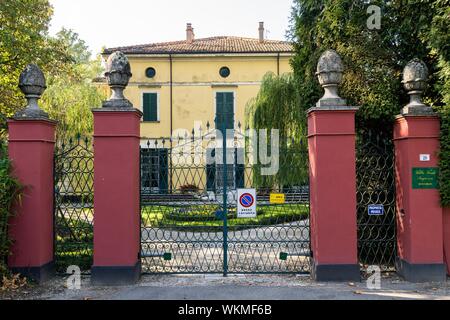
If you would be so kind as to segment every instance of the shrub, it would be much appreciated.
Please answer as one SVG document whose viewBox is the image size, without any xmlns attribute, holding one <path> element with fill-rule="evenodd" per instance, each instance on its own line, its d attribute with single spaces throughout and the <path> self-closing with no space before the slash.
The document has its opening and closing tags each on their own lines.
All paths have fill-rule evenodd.
<svg viewBox="0 0 450 320">
<path fill-rule="evenodd" d="M 188 184 L 180 187 L 180 192 L 183 194 L 187 194 L 192 192 L 195 193 L 199 191 L 199 187 L 195 185 L 189 184 Z"/>
<path fill-rule="evenodd" d="M 12 214 L 12 208 L 14 203 L 20 199 L 21 187 L 19 183 L 11 174 L 11 164 L 8 158 L 7 153 L 6 143 L 3 138 L 0 142 L 0 282 L 3 283 L 3 276 L 8 275 L 8 271 L 6 262 L 10 251 L 11 240 L 8 235 L 8 221 Z"/>
<path fill-rule="evenodd" d="M 442 114 L 443 120 L 441 139 L 440 171 L 441 175 L 440 185 L 441 201 L 444 206 L 450 206 L 450 160 L 449 155 L 450 145 L 448 111 L 450 104 L 450 48 L 449 44 L 450 12 L 449 0 L 437 0 L 403 1 L 399 0 L 383 1 L 379 0 L 367 1 L 341 0 L 294 0 L 289 36 L 294 43 L 295 53 L 292 62 L 298 94 L 298 109 L 305 110 L 313 106 L 323 93 L 317 80 L 316 73 L 317 62 L 321 53 L 327 49 L 335 49 L 341 56 L 345 66 L 345 70 L 340 92 L 341 96 L 347 99 L 349 105 L 361 106 L 356 115 L 359 137 L 364 137 L 363 129 L 375 130 L 386 135 L 391 135 L 392 121 L 408 101 L 408 96 L 401 85 L 403 67 L 413 58 L 419 58 L 427 64 L 430 74 L 428 81 L 429 86 L 424 93 L 424 102 Z M 367 25 L 369 3 L 380 7 L 382 12 L 382 28 L 378 30 L 368 30 Z"/>
<path fill-rule="evenodd" d="M 440 165 L 440 188 L 441 200 L 442 206 L 446 207 L 450 207 L 450 109 L 442 112 L 441 133 L 441 142 Z"/>
</svg>

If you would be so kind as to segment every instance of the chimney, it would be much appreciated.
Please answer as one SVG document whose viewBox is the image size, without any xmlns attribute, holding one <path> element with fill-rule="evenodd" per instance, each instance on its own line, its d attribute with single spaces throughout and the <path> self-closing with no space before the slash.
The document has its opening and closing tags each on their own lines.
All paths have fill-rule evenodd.
<svg viewBox="0 0 450 320">
<path fill-rule="evenodd" d="M 192 43 L 194 40 L 194 28 L 193 30 L 192 25 L 191 23 L 187 23 L 186 35 L 186 39 L 187 43 Z"/>
<path fill-rule="evenodd" d="M 264 42 L 264 33 L 265 31 L 264 26 L 264 22 L 259 22 L 259 41 L 260 43 Z"/>
</svg>

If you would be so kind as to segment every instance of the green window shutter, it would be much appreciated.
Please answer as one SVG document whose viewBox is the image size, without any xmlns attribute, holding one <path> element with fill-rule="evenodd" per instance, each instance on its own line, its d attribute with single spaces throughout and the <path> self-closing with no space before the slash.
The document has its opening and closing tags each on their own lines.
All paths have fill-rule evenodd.
<svg viewBox="0 0 450 320">
<path fill-rule="evenodd" d="M 234 97 L 233 93 L 229 92 L 228 93 L 224 93 L 224 112 L 226 115 L 226 128 L 229 129 L 234 129 Z"/>
<path fill-rule="evenodd" d="M 245 186 L 245 164 L 239 163 L 237 162 L 244 162 L 242 161 L 237 161 L 240 160 L 244 160 L 245 154 L 244 149 L 238 148 L 234 148 L 235 154 L 235 184 L 236 188 L 244 188 Z"/>
<path fill-rule="evenodd" d="M 223 114 L 224 96 L 224 94 L 219 92 L 220 93 L 216 93 L 216 106 L 215 125 L 216 129 L 219 129 L 219 131 L 222 127 L 223 117 L 222 112 Z"/>
<path fill-rule="evenodd" d="M 144 112 L 143 119 L 145 121 L 158 121 L 158 116 L 157 118 L 158 112 L 157 97 L 157 93 L 144 93 L 143 98 L 143 114 Z"/>
<path fill-rule="evenodd" d="M 208 162 L 212 164 L 206 164 L 206 181 L 207 191 L 215 191 L 216 168 L 215 163 L 215 150 L 211 150 L 211 152 L 210 159 L 208 159 Z M 211 159 L 212 158 L 214 158 L 214 161 Z"/>
<path fill-rule="evenodd" d="M 223 122 L 225 122 L 225 129 L 234 129 L 234 94 L 231 92 L 216 92 L 216 129 L 221 130 L 223 127 Z"/>
<path fill-rule="evenodd" d="M 169 168 L 168 159 L 168 149 L 158 149 L 159 163 L 159 189 L 160 193 L 167 194 L 168 192 L 168 166 Z"/>
</svg>

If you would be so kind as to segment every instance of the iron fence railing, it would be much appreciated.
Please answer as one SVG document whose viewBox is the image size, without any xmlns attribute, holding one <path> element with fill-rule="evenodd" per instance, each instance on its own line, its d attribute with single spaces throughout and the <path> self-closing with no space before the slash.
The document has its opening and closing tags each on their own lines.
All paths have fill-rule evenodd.
<svg viewBox="0 0 450 320">
<path fill-rule="evenodd" d="M 76 137 L 57 141 L 54 160 L 54 217 L 55 251 L 55 262 L 57 271 L 62 273 L 66 272 L 66 268 L 71 265 L 78 265 L 83 272 L 88 272 L 92 264 L 93 246 L 93 200 L 94 196 L 93 187 L 93 159 L 92 138 Z"/>
<path fill-rule="evenodd" d="M 163 139 L 151 139 L 141 146 L 141 215 L 142 219 L 141 238 L 141 254 L 144 273 L 305 273 L 310 271 L 309 210 L 309 195 L 307 150 L 304 145 L 288 145 L 280 152 L 279 171 L 275 177 L 266 178 L 260 175 L 261 167 L 250 162 L 252 151 L 245 139 L 235 138 L 223 149 L 223 142 L 210 137 L 210 130 L 197 137 L 182 137 L 171 140 Z M 257 218 L 238 219 L 236 212 L 237 190 L 241 188 L 255 188 L 257 193 Z M 270 193 L 285 193 L 285 203 L 279 204 L 270 203 Z"/>
<path fill-rule="evenodd" d="M 364 271 L 369 265 L 375 265 L 380 267 L 384 271 L 392 270 L 394 267 L 396 251 L 396 217 L 395 194 L 394 163 L 394 148 L 391 136 L 382 136 L 379 132 L 373 131 L 368 131 L 358 137 L 357 146 L 357 214 L 358 236 L 358 251 L 359 261 Z M 381 215 L 377 210 L 374 215 L 370 213 L 369 206 L 378 205 L 382 210 Z"/>
</svg>

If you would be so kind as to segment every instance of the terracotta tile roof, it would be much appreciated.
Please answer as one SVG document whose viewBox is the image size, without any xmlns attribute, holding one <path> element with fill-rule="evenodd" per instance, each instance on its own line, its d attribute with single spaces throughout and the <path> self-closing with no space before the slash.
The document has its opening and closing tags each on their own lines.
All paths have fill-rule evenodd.
<svg viewBox="0 0 450 320">
<path fill-rule="evenodd" d="M 215 37 L 196 39 L 191 43 L 184 41 L 178 41 L 140 45 L 122 47 L 110 48 L 105 49 L 103 53 L 108 54 L 119 50 L 127 54 L 196 54 L 219 53 L 289 53 L 293 52 L 293 47 L 291 43 L 285 41 L 267 40 L 261 43 L 259 39 L 225 36 Z"/>
</svg>

